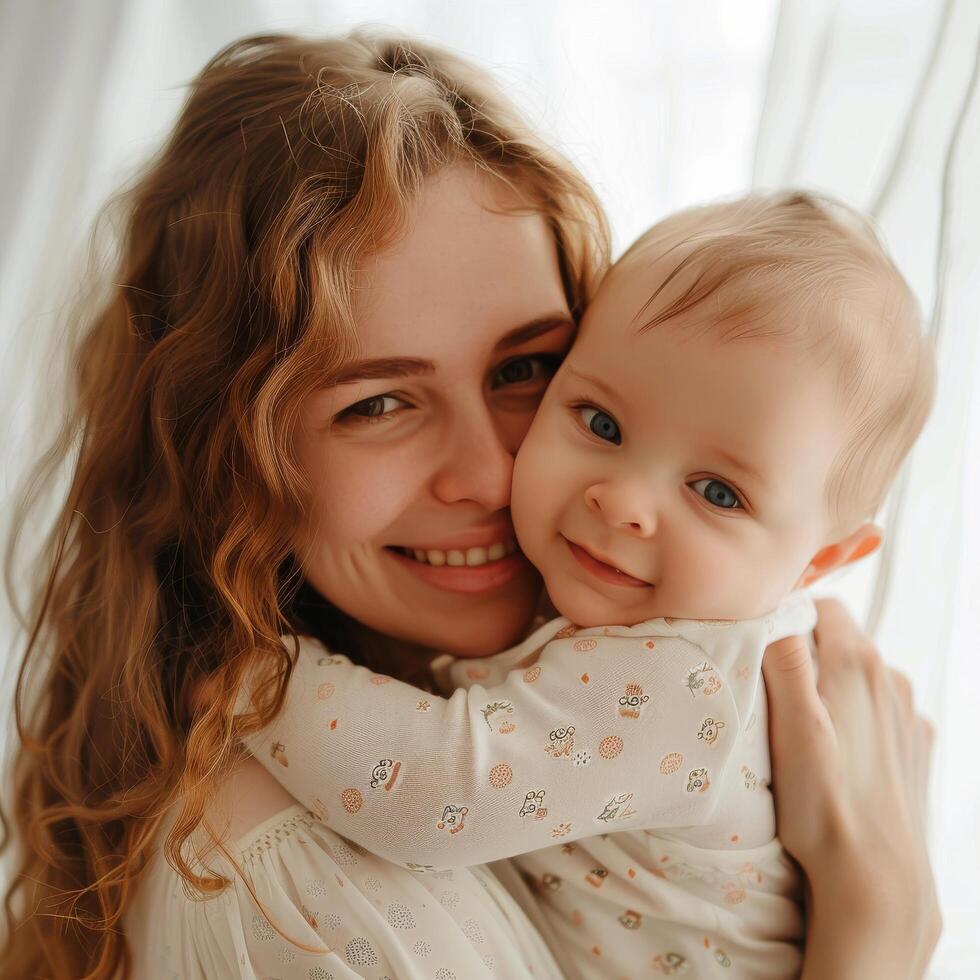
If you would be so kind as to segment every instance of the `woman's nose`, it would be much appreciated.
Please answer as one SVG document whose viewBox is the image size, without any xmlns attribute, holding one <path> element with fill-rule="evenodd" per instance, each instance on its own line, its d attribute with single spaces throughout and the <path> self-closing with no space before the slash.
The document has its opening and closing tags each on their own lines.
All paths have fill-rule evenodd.
<svg viewBox="0 0 980 980">
<path fill-rule="evenodd" d="M 464 416 L 457 414 L 453 431 L 440 449 L 442 462 L 433 480 L 433 493 L 442 502 L 474 501 L 490 512 L 510 506 L 510 502 L 514 455 L 486 408 Z"/>
<path fill-rule="evenodd" d="M 650 537 L 657 528 L 656 508 L 651 494 L 638 487 L 623 483 L 600 483 L 590 486 L 585 493 L 586 504 L 589 510 L 599 517 L 610 527 L 630 532 L 641 537 Z"/>
</svg>

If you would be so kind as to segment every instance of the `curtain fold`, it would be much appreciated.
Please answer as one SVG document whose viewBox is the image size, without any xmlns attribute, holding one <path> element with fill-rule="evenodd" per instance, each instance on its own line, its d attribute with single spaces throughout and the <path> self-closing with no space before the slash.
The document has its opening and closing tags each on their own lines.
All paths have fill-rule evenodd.
<svg viewBox="0 0 980 980">
<path fill-rule="evenodd" d="M 920 704 L 938 726 L 930 812 L 933 854 L 946 928 L 929 977 L 980 976 L 980 953 L 975 932 L 980 910 L 976 881 L 980 865 L 980 780 L 972 753 L 974 693 L 980 683 L 980 531 L 972 492 L 980 475 L 980 289 L 980 6 L 971 0 L 839 0 L 835 2 L 784 0 L 781 6 L 757 145 L 754 179 L 757 185 L 794 184 L 828 191 L 871 213 L 896 261 L 918 295 L 935 348 L 939 381 L 934 412 L 878 519 L 887 534 L 879 554 L 816 590 L 842 597 L 859 612 L 887 659 L 912 676 Z"/>
</svg>

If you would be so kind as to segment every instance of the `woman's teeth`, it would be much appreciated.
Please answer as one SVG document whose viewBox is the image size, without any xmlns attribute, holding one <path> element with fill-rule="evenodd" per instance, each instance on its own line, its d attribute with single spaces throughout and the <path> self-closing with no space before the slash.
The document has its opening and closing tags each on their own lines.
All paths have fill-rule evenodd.
<svg viewBox="0 0 980 980">
<path fill-rule="evenodd" d="M 512 537 L 505 541 L 495 543 L 487 548 L 477 547 L 461 550 L 442 551 L 434 549 L 423 550 L 401 548 L 402 553 L 421 562 L 437 566 L 477 566 L 498 560 L 515 552 L 517 548 L 516 540 Z"/>
</svg>

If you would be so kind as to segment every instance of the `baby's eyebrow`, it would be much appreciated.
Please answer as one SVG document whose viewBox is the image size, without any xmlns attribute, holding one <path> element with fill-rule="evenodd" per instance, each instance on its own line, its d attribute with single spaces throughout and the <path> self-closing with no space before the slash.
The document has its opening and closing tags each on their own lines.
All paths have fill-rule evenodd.
<svg viewBox="0 0 980 980">
<path fill-rule="evenodd" d="M 714 453 L 730 465 L 731 467 L 761 486 L 766 487 L 768 482 L 764 475 L 754 466 L 742 459 L 721 448 L 715 448 Z"/>
<path fill-rule="evenodd" d="M 607 383 L 597 377 L 583 373 L 573 368 L 567 368 L 567 373 L 571 375 L 579 380 L 592 385 L 604 392 L 612 400 L 617 401 L 620 397 L 614 389 Z"/>
</svg>

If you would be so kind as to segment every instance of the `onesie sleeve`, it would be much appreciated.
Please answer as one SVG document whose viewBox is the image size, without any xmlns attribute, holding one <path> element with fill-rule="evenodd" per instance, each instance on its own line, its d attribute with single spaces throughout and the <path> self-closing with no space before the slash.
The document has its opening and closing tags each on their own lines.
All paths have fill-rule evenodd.
<svg viewBox="0 0 980 980">
<path fill-rule="evenodd" d="M 431 694 L 331 654 L 318 641 L 303 636 L 282 712 L 264 729 L 243 739 L 247 748 L 290 793 L 338 833 L 382 857 L 418 870 L 479 864 L 602 833 L 707 823 L 739 726 L 736 703 L 700 647 L 680 637 L 579 636 L 561 621 L 543 626 L 515 649 L 481 661 L 455 661 L 455 670 L 475 669 L 480 676 L 447 697 Z M 238 711 L 248 708 L 248 693 L 242 689 Z M 705 719 L 712 723 L 712 739 L 703 736 Z"/>
</svg>

